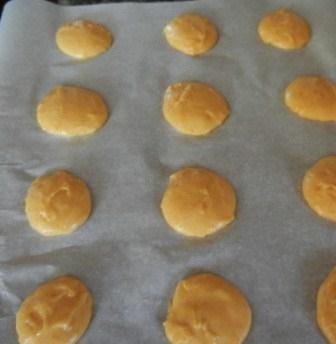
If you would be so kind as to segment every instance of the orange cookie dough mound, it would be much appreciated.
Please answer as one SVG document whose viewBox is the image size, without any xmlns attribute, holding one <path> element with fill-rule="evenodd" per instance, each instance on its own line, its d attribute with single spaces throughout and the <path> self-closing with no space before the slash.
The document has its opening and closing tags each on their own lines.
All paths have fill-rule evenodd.
<svg viewBox="0 0 336 344">
<path fill-rule="evenodd" d="M 205 53 L 215 46 L 218 40 L 218 33 L 216 27 L 205 17 L 193 14 L 183 14 L 176 17 L 166 25 L 163 31 L 167 41 L 170 46 L 178 51 L 187 55 L 193 56 L 200 55 Z"/>
<path fill-rule="evenodd" d="M 70 234 L 85 222 L 89 216 L 92 208 L 90 191 L 84 182 L 77 177 L 64 171 L 57 171 L 38 178 L 33 182 L 28 191 L 25 203 L 25 212 L 31 227 L 44 236 L 54 236 Z"/>
<path fill-rule="evenodd" d="M 304 177 L 302 186 L 303 190 L 303 196 L 308 204 L 319 216 L 332 221 L 336 221 L 336 156 L 329 156 L 320 160 L 312 167 L 307 171 Z"/>
<path fill-rule="evenodd" d="M 221 125 L 229 115 L 229 106 L 225 98 L 214 89 L 207 84 L 195 82 L 183 82 L 170 85 L 164 94 L 163 109 L 164 117 L 168 123 L 181 133 L 196 136 L 201 136 L 206 135 L 214 129 Z"/>
<path fill-rule="evenodd" d="M 65 54 L 77 59 L 86 60 L 97 56 L 108 50 L 112 43 L 113 38 L 110 32 L 102 25 L 91 21 L 83 20 L 79 20 L 77 21 L 65 24 L 59 28 L 56 34 L 56 43 L 59 49 Z"/>
<path fill-rule="evenodd" d="M 20 344 L 72 344 L 76 343 L 86 330 L 92 317 L 92 298 L 90 292 L 80 280 L 72 277 L 60 277 L 38 287 L 33 293 L 24 300 L 19 309 L 16 316 L 16 329 Z"/>
<path fill-rule="evenodd" d="M 206 273 L 206 274 L 193 275 L 180 282 L 177 286 L 172 303 L 169 309 L 167 320 L 163 323 L 165 331 L 167 337 L 172 344 L 190 343 L 197 344 L 212 344 L 216 343 L 235 344 L 239 344 L 243 342 L 247 336 L 251 326 L 251 309 L 246 299 L 234 285 L 215 275 Z"/>
<path fill-rule="evenodd" d="M 306 45 L 309 41 L 311 37 L 311 34 L 309 26 L 305 19 L 290 11 L 285 9 L 280 9 L 273 12 L 261 20 L 258 27 L 258 32 L 261 39 L 264 43 L 280 49 L 287 50 L 299 49 Z"/>
<path fill-rule="evenodd" d="M 45 96 L 38 105 L 37 110 L 37 120 L 41 128 L 45 131 L 54 135 L 70 137 L 86 135 L 93 133 L 104 125 L 108 116 L 108 109 L 103 99 L 96 93 L 90 90 L 78 87 L 66 86 L 58 86 Z"/>
<path fill-rule="evenodd" d="M 170 176 L 169 184 L 164 194 L 161 204 L 162 214 L 169 225 L 178 232 L 188 236 L 201 237 L 214 233 L 234 220 L 236 204 L 236 197 L 234 189 L 228 181 L 211 171 L 201 168 L 186 168 L 177 172 Z"/>
<path fill-rule="evenodd" d="M 320 287 L 318 292 L 317 299 L 317 321 L 319 328 L 330 344 L 336 344 L 336 269 L 334 268 Z"/>
<path fill-rule="evenodd" d="M 306 119 L 320 121 L 336 121 L 336 85 L 330 81 L 317 77 L 307 76 L 309 77 L 301 77 L 293 81 L 285 90 L 285 103 L 291 111 Z"/>
</svg>

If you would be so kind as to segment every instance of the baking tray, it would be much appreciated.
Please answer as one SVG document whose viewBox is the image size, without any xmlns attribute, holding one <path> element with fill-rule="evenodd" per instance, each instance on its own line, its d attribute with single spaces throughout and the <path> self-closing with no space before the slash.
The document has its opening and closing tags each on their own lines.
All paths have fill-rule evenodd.
<svg viewBox="0 0 336 344">
<path fill-rule="evenodd" d="M 335 225 L 316 217 L 302 201 L 300 184 L 305 171 L 317 160 L 336 151 L 335 125 L 305 121 L 288 112 L 283 104 L 282 94 L 286 85 L 299 75 L 319 75 L 335 80 L 335 2 L 331 0 L 259 1 L 228 1 L 214 0 L 172 3 L 144 4 L 131 3 L 65 7 L 38 0 L 14 0 L 6 6 L 0 26 L 0 183 L 1 187 L 0 210 L 0 343 L 16 343 L 15 314 L 22 300 L 41 283 L 67 273 L 79 277 L 92 291 L 94 299 L 94 318 L 81 343 L 156 344 L 166 342 L 162 326 L 170 299 L 179 280 L 194 272 L 209 271 L 219 274 L 233 283 L 246 295 L 253 309 L 253 326 L 245 343 L 271 344 L 324 343 L 315 323 L 315 297 L 319 285 L 336 262 Z M 159 204 L 170 174 L 184 166 L 201 166 L 209 168 L 229 179 L 236 189 L 238 198 L 237 219 L 224 231 L 203 240 L 193 240 L 180 236 L 168 228 L 160 213 Z M 90 221 L 71 236 L 56 238 L 43 238 L 30 229 L 24 214 L 24 199 L 28 187 L 36 177 L 58 167 L 69 170 L 87 182 L 93 192 L 94 208 Z M 38 128 L 35 117 L 36 104 L 56 84 L 69 84 L 92 88 L 104 97 L 112 113 L 105 127 L 91 137 L 69 140 L 50 136 Z M 207 137 L 199 139 L 179 135 L 164 121 L 161 111 L 162 95 L 169 84 L 183 80 L 195 80 L 209 83 L 225 95 L 231 105 L 231 115 L 223 126 Z M 162 35 L 162 28 L 173 16 L 186 11 L 203 14 L 217 25 L 220 35 L 218 45 L 202 58 L 190 58 L 170 49 Z M 77 62 L 61 54 L 55 46 L 54 34 L 62 23 L 82 18 L 98 21 L 107 26 L 114 35 L 114 44 L 106 54 L 88 62 Z M 306 17 L 312 28 L 313 37 L 306 49 L 285 53 L 261 44 L 255 31 L 261 16 L 279 7 L 288 7 Z"/>
</svg>

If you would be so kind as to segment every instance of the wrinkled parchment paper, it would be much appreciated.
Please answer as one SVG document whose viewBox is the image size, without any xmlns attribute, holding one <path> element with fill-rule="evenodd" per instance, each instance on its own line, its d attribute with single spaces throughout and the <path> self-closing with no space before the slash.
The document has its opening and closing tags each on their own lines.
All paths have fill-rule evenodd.
<svg viewBox="0 0 336 344">
<path fill-rule="evenodd" d="M 253 325 L 246 344 L 315 344 L 324 342 L 315 324 L 315 297 L 319 285 L 336 262 L 336 226 L 315 216 L 302 201 L 300 186 L 305 171 L 319 158 L 336 152 L 335 125 L 303 121 L 287 111 L 283 104 L 282 93 L 287 84 L 300 75 L 320 75 L 336 81 L 335 59 L 336 49 L 336 4 L 334 0 L 233 1 L 209 0 L 179 3 L 135 4 L 113 4 L 77 7 L 62 7 L 39 0 L 14 0 L 6 6 L 0 26 L 0 254 L 0 343 L 16 344 L 15 314 L 22 300 L 41 283 L 64 274 L 76 275 L 92 290 L 95 308 L 93 320 L 81 343 L 100 344 L 158 344 L 167 342 L 161 325 L 177 282 L 189 274 L 202 271 L 212 271 L 233 282 L 246 295 L 253 309 Z M 170 174 L 184 166 L 205 166 L 228 178 L 236 188 L 239 202 L 236 220 L 227 230 L 203 240 L 190 240 L 171 231 L 160 214 L 159 203 Z M 24 200 L 27 189 L 35 177 L 58 168 L 69 170 L 87 182 L 93 192 L 94 210 L 89 222 L 71 236 L 51 239 L 42 237 L 30 229 L 24 214 Z M 36 103 L 52 88 L 59 84 L 77 85 L 93 89 L 105 98 L 111 111 L 107 125 L 95 135 L 81 139 L 69 140 L 51 136 L 39 130 L 35 118 Z M 166 124 L 161 113 L 162 94 L 169 84 L 184 80 L 204 81 L 212 85 L 226 96 L 232 108 L 230 117 L 223 126 L 208 137 L 199 139 L 181 136 Z M 174 16 L 185 11 L 195 12 L 208 16 L 217 26 L 221 36 L 218 45 L 208 54 L 200 58 L 189 58 L 170 49 L 161 33 L 163 26 Z M 104 55 L 88 62 L 77 62 L 59 52 L 54 43 L 54 33 L 62 23 L 83 18 L 104 23 L 114 35 L 114 46 Z M 284 53 L 261 44 L 256 34 L 257 22 L 265 14 L 283 5 L 303 15 L 311 25 L 314 38 L 304 50 Z"/>
</svg>

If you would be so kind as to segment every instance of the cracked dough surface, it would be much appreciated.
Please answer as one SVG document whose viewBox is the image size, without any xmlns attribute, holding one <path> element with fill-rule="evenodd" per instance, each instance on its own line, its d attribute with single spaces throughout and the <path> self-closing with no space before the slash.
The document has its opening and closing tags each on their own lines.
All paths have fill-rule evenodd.
<svg viewBox="0 0 336 344">
<path fill-rule="evenodd" d="M 25 202 L 25 210 L 27 218 L 32 228 L 44 236 L 54 236 L 70 234 L 85 222 L 88 218 L 91 212 L 91 197 L 89 189 L 83 181 L 77 177 L 65 171 L 57 171 L 50 174 L 45 175 L 35 179 L 28 190 Z"/>
<path fill-rule="evenodd" d="M 102 97 L 95 92 L 87 89 L 71 86 L 58 86 L 49 92 L 39 103 L 37 109 L 37 120 L 41 128 L 48 133 L 55 135 L 70 137 L 86 135 L 93 133 L 104 125 L 108 116 L 108 109 Z"/>
<path fill-rule="evenodd" d="M 177 16 L 166 25 L 163 32 L 169 45 L 176 50 L 187 55 L 194 56 L 201 55 L 205 53 L 215 46 L 218 40 L 218 33 L 216 27 L 206 18 L 202 16 L 194 14 L 183 14 Z"/>
<path fill-rule="evenodd" d="M 53 280 L 40 286 L 30 295 L 23 301 L 16 315 L 16 329 L 20 344 L 72 344 L 76 343 L 86 330 L 92 317 L 92 298 L 90 292 L 82 282 L 76 278 L 64 276 Z"/>
<path fill-rule="evenodd" d="M 195 82 L 181 82 L 169 86 L 165 92 L 163 103 L 163 113 L 164 117 L 168 123 L 181 133 L 189 135 L 198 136 L 206 135 L 219 126 L 225 121 L 229 114 L 229 106 L 224 96 L 208 85 L 203 83 Z"/>
<path fill-rule="evenodd" d="M 250 307 L 246 299 L 235 286 L 214 274 L 204 273 L 205 274 L 193 275 L 183 280 L 178 284 L 170 307 L 168 313 L 167 320 L 163 323 L 165 331 L 167 337 L 172 344 L 182 344 L 186 343 L 199 344 L 212 344 L 216 343 L 235 344 L 243 343 L 250 329 L 252 316 Z"/>
<path fill-rule="evenodd" d="M 161 208 L 163 216 L 169 225 L 176 231 L 187 236 L 202 237 L 213 233 L 224 227 L 235 219 L 236 198 L 236 194 L 231 184 L 224 178 L 209 170 L 202 168 L 185 168 L 177 172 L 170 176 L 169 183 L 161 202 Z"/>
<path fill-rule="evenodd" d="M 320 329 L 323 334 L 327 339 L 330 344 L 336 344 L 336 269 L 334 268 L 325 280 L 321 285 L 318 292 L 317 299 L 317 322 Z"/>
<path fill-rule="evenodd" d="M 330 81 L 319 77 L 307 76 L 298 78 L 289 84 L 285 91 L 285 103 L 290 110 L 299 116 L 309 120 L 324 121 L 336 121 L 336 85 Z"/>
<path fill-rule="evenodd" d="M 111 33 L 101 24 L 86 20 L 80 20 L 62 25 L 58 30 L 56 34 L 56 43 L 58 48 L 65 54 L 77 59 L 86 60 L 97 56 L 108 50 L 112 43 L 113 39 Z"/>
<path fill-rule="evenodd" d="M 260 22 L 258 28 L 258 32 L 261 39 L 264 43 L 283 50 L 290 50 L 302 48 L 310 41 L 311 36 L 310 27 L 304 18 L 286 9 L 279 9 L 264 17 Z"/>
<path fill-rule="evenodd" d="M 323 158 L 313 165 L 306 173 L 303 180 L 303 186 L 302 184 L 304 198 L 308 204 L 319 216 L 332 221 L 336 221 L 336 156 L 329 156 L 324 158 Z"/>
</svg>

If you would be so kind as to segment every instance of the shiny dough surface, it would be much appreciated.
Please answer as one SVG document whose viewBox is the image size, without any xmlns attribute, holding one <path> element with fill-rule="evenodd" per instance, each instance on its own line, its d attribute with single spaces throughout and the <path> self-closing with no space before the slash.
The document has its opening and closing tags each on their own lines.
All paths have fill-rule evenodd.
<svg viewBox="0 0 336 344">
<path fill-rule="evenodd" d="M 80 20 L 62 25 L 58 30 L 56 34 L 56 43 L 59 49 L 65 54 L 77 59 L 81 59 L 83 60 L 95 57 L 107 51 L 111 45 L 113 39 L 111 33 L 101 24 L 86 20 Z"/>
<path fill-rule="evenodd" d="M 23 301 L 16 315 L 16 329 L 20 344 L 72 344 L 76 343 L 86 330 L 92 317 L 92 298 L 90 292 L 82 282 L 76 278 L 64 276 L 51 281 L 40 286 L 30 295 Z"/>
<path fill-rule="evenodd" d="M 285 103 L 290 110 L 299 116 L 309 120 L 324 121 L 336 121 L 336 85 L 330 81 L 319 77 L 309 76 L 305 77 L 300 77 L 289 84 L 285 91 Z"/>
<path fill-rule="evenodd" d="M 58 86 L 49 92 L 39 103 L 37 109 L 37 120 L 41 128 L 48 133 L 55 135 L 70 137 L 86 135 L 93 133 L 104 125 L 108 116 L 108 109 L 102 97 L 95 92 L 87 89 L 71 86 Z"/>
<path fill-rule="evenodd" d="M 193 275 L 183 280 L 178 284 L 170 307 L 168 313 L 167 319 L 164 323 L 165 333 L 171 344 L 216 344 L 239 344 L 243 342 L 247 336 L 251 326 L 252 313 L 249 305 L 246 299 L 235 286 L 214 274 L 204 273 L 205 274 Z"/>
<path fill-rule="evenodd" d="M 258 32 L 261 39 L 264 43 L 283 50 L 290 50 L 302 48 L 308 43 L 311 37 L 310 27 L 304 18 L 286 9 L 279 9 L 264 17 L 260 22 L 258 28 Z"/>
<path fill-rule="evenodd" d="M 304 197 L 309 206 L 320 216 L 331 221 L 336 221 L 336 156 L 328 156 L 320 160 L 309 169 L 304 176 L 302 188 Z"/>
<path fill-rule="evenodd" d="M 65 171 L 57 171 L 40 177 L 34 180 L 27 193 L 25 204 L 25 212 L 31 227 L 41 234 L 47 236 L 54 236 L 70 234 L 85 222 L 89 216 L 91 211 L 91 196 L 88 188 L 84 182 L 77 177 Z"/>
<path fill-rule="evenodd" d="M 224 96 L 223 96 L 213 88 L 206 84 L 197 82 L 183 82 L 170 85 L 164 94 L 163 107 L 163 113 L 164 117 L 168 123 L 181 133 L 189 135 L 198 136 L 206 135 L 219 126 L 225 121 L 229 114 L 229 106 Z"/>
<path fill-rule="evenodd" d="M 214 233 L 234 220 L 236 204 L 236 195 L 234 190 L 230 183 L 224 178 L 209 170 L 202 168 L 185 168 L 171 175 L 169 180 L 169 184 L 164 194 L 161 204 L 162 214 L 169 225 L 176 231 L 187 236 L 202 237 Z"/>
<path fill-rule="evenodd" d="M 202 16 L 194 14 L 183 14 L 176 17 L 166 25 L 163 31 L 166 39 L 169 45 L 176 50 L 190 56 L 202 55 L 208 51 L 216 45 L 218 38 L 218 33 L 216 27 L 206 18 Z"/>
</svg>

